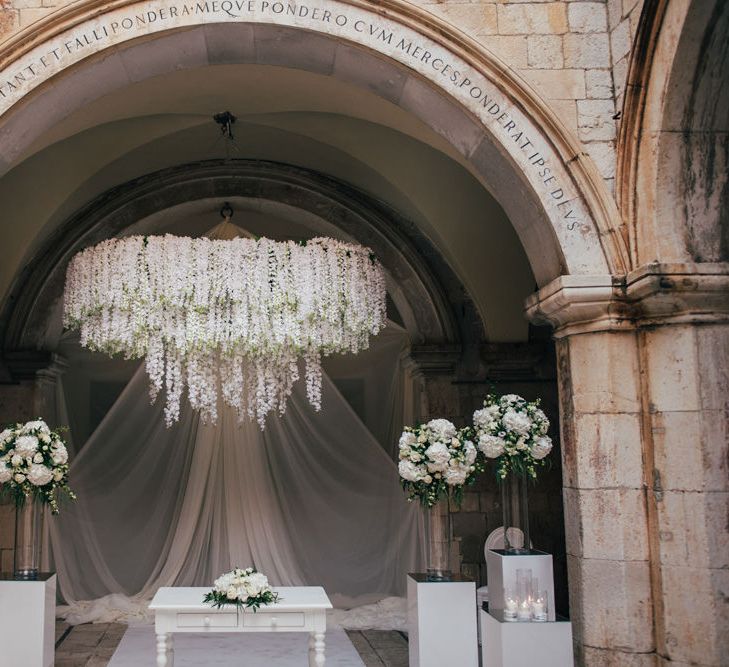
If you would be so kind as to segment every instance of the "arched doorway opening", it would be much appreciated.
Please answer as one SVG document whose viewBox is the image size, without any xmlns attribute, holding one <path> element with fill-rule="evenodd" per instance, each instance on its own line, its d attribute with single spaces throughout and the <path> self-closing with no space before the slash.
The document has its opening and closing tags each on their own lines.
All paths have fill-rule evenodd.
<svg viewBox="0 0 729 667">
<path fill-rule="evenodd" d="M 621 236 L 614 231 L 615 208 L 589 162 L 547 109 L 495 62 L 460 39 L 408 12 L 387 19 L 402 37 L 415 29 L 416 40 L 435 45 L 428 58 L 412 49 L 372 48 L 372 37 L 346 40 L 334 27 L 316 30 L 309 24 L 292 26 L 259 14 L 250 21 L 199 24 L 197 19 L 159 33 L 139 7 L 118 7 L 133 14 L 131 26 L 144 26 L 145 38 L 119 38 L 94 55 L 65 46 L 64 69 L 52 79 L 10 76 L 22 95 L 10 100 L 2 117 L 7 191 L 18 193 L 17 185 L 37 180 L 49 165 L 75 165 L 54 182 L 55 191 L 45 201 L 21 196 L 12 217 L 29 221 L 11 242 L 16 262 L 6 264 L 6 286 L 17 274 L 16 267 L 57 243 L 61 226 L 96 196 L 140 175 L 215 158 L 209 129 L 212 103 L 239 101 L 244 158 L 272 160 L 336 176 L 396 209 L 435 249 L 458 280 L 454 289 L 440 284 L 441 299 L 449 304 L 435 328 L 428 314 L 421 319 L 434 329 L 421 335 L 418 364 L 430 397 L 424 413 L 464 416 L 464 406 L 488 385 L 487 377 L 528 384 L 544 362 L 521 314 L 523 299 L 534 289 L 563 274 L 607 275 L 625 270 Z M 6 348 L 23 350 L 37 333 L 30 305 L 18 309 L 8 300 Z M 55 40 L 67 29 L 92 39 L 82 13 L 49 28 Z M 372 7 L 341 5 L 353 13 L 348 25 L 373 26 Z M 37 70 L 30 60 L 43 55 L 21 47 L 19 61 L 5 69 L 15 73 L 18 63 Z M 455 84 L 444 70 L 447 63 L 458 73 Z M 309 106 L 314 97 L 328 101 L 322 109 Z M 88 80 L 104 80 L 104 88 L 88 86 Z M 541 381 L 554 383 L 554 374 L 547 371 Z M 280 107 L 266 109 L 274 95 Z M 438 48 L 443 69 L 434 67 Z M 455 370 L 461 384 L 452 384 Z M 506 355 L 498 345 L 510 345 Z"/>
</svg>

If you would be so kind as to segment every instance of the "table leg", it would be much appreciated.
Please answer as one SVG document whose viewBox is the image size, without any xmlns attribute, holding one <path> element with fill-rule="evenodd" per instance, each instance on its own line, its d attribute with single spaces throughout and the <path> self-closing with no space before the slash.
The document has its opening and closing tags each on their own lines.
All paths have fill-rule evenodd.
<svg viewBox="0 0 729 667">
<path fill-rule="evenodd" d="M 167 651 L 168 667 L 174 667 L 174 645 L 173 641 L 174 635 L 171 633 L 167 635 Z"/>
<path fill-rule="evenodd" d="M 167 639 L 168 635 L 164 633 L 159 633 L 156 637 L 157 659 L 156 661 L 157 667 L 167 667 L 168 663 L 167 644 Z"/>
<path fill-rule="evenodd" d="M 316 667 L 323 667 L 325 664 L 325 634 L 322 632 L 317 632 L 315 635 L 315 661 Z"/>
<path fill-rule="evenodd" d="M 309 637 L 309 641 L 308 660 L 309 667 L 316 667 L 315 660 L 315 633 L 311 632 Z"/>
</svg>

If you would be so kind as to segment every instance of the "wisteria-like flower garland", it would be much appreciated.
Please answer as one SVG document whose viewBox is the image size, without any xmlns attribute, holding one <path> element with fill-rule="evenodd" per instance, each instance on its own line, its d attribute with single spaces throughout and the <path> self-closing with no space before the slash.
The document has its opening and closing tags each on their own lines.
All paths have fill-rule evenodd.
<svg viewBox="0 0 729 667">
<path fill-rule="evenodd" d="M 77 497 L 68 486 L 68 452 L 58 431 L 51 431 L 43 420 L 38 419 L 24 424 L 15 424 L 0 431 L 0 495 L 8 493 L 14 497 L 16 505 L 20 506 L 35 497 L 45 504 L 50 506 L 52 514 L 58 514 L 59 510 L 57 497 L 61 492 L 73 500 Z"/>
<path fill-rule="evenodd" d="M 547 434 L 550 423 L 544 412 L 539 407 L 540 401 L 528 402 L 522 397 L 515 394 L 509 394 L 499 397 L 490 393 L 484 402 L 484 407 L 474 412 L 473 417 L 478 449 L 489 459 L 496 459 L 497 477 L 503 480 L 510 474 L 517 474 L 536 479 L 537 475 L 536 468 L 546 464 L 545 458 L 552 449 L 552 440 Z"/>
<path fill-rule="evenodd" d="M 304 360 L 308 400 L 318 410 L 321 404 L 321 357 L 334 353 L 358 352 L 368 347 L 369 337 L 378 333 L 386 323 L 386 295 L 383 269 L 367 248 L 327 238 L 316 238 L 304 244 L 240 238 L 224 240 L 170 236 L 138 236 L 108 240 L 76 254 L 67 270 L 64 309 L 64 326 L 80 330 L 81 344 L 89 349 L 130 358 L 145 358 L 152 401 L 166 387 L 165 419 L 168 426 L 179 419 L 180 401 L 186 387 L 191 405 L 208 421 L 216 421 L 219 398 L 243 415 L 255 418 L 263 429 L 266 415 L 275 407 L 283 414 L 294 383 L 299 377 L 299 358 Z"/>
<path fill-rule="evenodd" d="M 433 507 L 441 498 L 452 497 L 458 506 L 462 501 L 464 485 L 473 484 L 478 474 L 484 470 L 483 462 L 473 442 L 471 429 L 457 430 L 453 423 L 444 419 L 435 419 L 416 427 L 406 427 L 399 440 L 399 460 L 398 469 L 401 479 L 401 483 L 410 500 L 418 498 L 425 507 Z"/>
</svg>

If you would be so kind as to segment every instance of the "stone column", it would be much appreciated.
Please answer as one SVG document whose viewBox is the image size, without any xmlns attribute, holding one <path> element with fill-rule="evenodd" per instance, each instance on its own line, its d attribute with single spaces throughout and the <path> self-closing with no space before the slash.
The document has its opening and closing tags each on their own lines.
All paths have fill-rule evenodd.
<svg viewBox="0 0 729 667">
<path fill-rule="evenodd" d="M 528 299 L 527 312 L 534 322 L 552 324 L 557 342 L 563 457 L 564 492 L 571 609 L 578 665 L 637 666 L 667 664 L 721 665 L 727 661 L 727 586 L 729 582 L 727 532 L 727 447 L 726 426 L 729 355 L 729 271 L 727 265 L 649 265 L 617 280 L 608 276 L 564 276 Z"/>
<path fill-rule="evenodd" d="M 656 643 L 662 665 L 729 665 L 729 263 L 649 265 L 627 275 L 627 294 L 641 305 L 639 338 L 644 395 L 644 429 L 647 475 L 651 489 L 649 511 L 652 550 Z"/>
</svg>

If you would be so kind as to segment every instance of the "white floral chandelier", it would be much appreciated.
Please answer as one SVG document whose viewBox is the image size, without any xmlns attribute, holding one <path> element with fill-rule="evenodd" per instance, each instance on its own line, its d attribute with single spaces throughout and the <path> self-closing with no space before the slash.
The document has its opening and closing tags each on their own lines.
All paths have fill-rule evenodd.
<svg viewBox="0 0 729 667">
<path fill-rule="evenodd" d="M 164 385 L 166 392 L 165 419 L 168 427 L 179 419 L 180 401 L 186 386 L 191 407 L 199 411 L 205 421 L 216 421 L 219 399 L 264 427 L 266 415 L 275 407 L 282 415 L 299 373 L 299 359 L 304 359 L 307 397 L 317 411 L 321 405 L 321 358 L 332 353 L 355 352 L 368 348 L 369 338 L 385 327 L 386 299 L 384 271 L 369 249 L 328 238 L 316 238 L 304 244 L 244 238 L 217 240 L 170 236 L 135 236 L 104 241 L 77 254 L 68 266 L 64 300 L 64 327 L 80 330 L 81 345 L 90 349 L 128 358 L 145 358 L 153 402 Z"/>
</svg>

